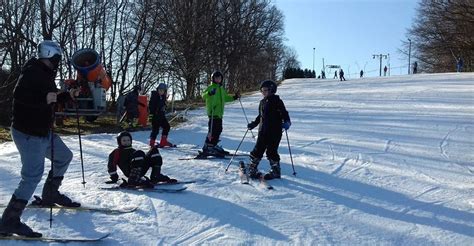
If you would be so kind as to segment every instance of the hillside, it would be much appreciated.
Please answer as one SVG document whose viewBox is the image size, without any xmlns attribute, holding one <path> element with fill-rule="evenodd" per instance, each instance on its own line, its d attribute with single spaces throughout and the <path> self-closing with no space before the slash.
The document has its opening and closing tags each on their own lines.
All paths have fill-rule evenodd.
<svg viewBox="0 0 474 246">
<path fill-rule="evenodd" d="M 294 177 L 285 134 L 279 149 L 282 161 L 283 179 L 270 182 L 275 190 L 262 190 L 254 181 L 253 186 L 240 185 L 237 173 L 237 162 L 233 163 L 226 175 L 223 171 L 230 160 L 177 160 L 194 154 L 193 146 L 201 146 L 207 131 L 207 119 L 202 108 L 188 113 L 188 122 L 171 131 L 169 138 L 182 148 L 161 151 L 164 160 L 163 173 L 182 180 L 198 179 L 200 183 L 188 184 L 187 191 L 177 194 L 106 191 L 97 189 L 108 179 L 106 163 L 108 154 L 116 147 L 115 134 L 95 134 L 82 137 L 86 184 L 83 188 L 77 136 L 62 137 L 75 156 L 60 190 L 86 205 L 102 207 L 124 207 L 139 206 L 137 212 L 118 215 L 107 215 L 99 213 L 55 211 L 53 229 L 49 228 L 49 210 L 26 210 L 22 220 L 47 236 L 76 235 L 93 235 L 110 232 L 110 237 L 102 241 L 103 245 L 159 245 L 180 244 L 245 245 L 249 244 L 270 245 L 360 244 L 417 245 L 473 245 L 474 238 L 474 73 L 450 74 L 422 74 L 414 76 L 395 76 L 387 78 L 367 78 L 343 82 L 332 80 L 294 79 L 284 81 L 278 88 L 277 94 L 283 99 L 292 119 L 292 125 L 288 133 L 296 175 Z M 15 146 L 12 142 L 0 144 L 0 191 L 2 203 L 7 203 L 19 180 L 21 163 Z M 227 105 L 221 144 L 228 150 L 235 150 L 243 136 L 247 124 L 239 101 Z M 257 93 L 240 99 L 250 121 L 256 116 L 261 94 Z M 134 147 L 146 150 L 149 132 L 133 132 Z M 239 150 L 247 153 L 252 150 L 255 141 L 249 134 Z M 270 164 L 263 158 L 259 168 L 266 171 Z M 18 245 L 22 242 L 2 242 L 3 245 Z M 36 192 L 40 194 L 46 173 Z M 46 160 L 46 170 L 51 167 Z"/>
</svg>

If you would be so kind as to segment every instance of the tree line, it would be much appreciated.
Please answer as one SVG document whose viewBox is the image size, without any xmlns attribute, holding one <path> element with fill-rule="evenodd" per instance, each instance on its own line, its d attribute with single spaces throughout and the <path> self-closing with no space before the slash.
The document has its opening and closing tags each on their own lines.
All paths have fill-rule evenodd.
<svg viewBox="0 0 474 246">
<path fill-rule="evenodd" d="M 414 22 L 407 35 L 412 42 L 412 56 L 419 61 L 419 66 L 423 71 L 430 72 L 449 72 L 456 71 L 456 62 L 461 58 L 464 62 L 464 71 L 474 71 L 474 1 L 470 0 L 422 0 L 419 4 Z M 408 51 L 409 42 L 404 42 L 405 51 Z"/>
<path fill-rule="evenodd" d="M 314 70 L 305 69 L 288 67 L 283 71 L 283 79 L 298 78 L 316 78 L 316 75 Z"/>
<path fill-rule="evenodd" d="M 64 62 L 58 73 L 59 78 L 75 78 L 75 72 L 69 61 L 75 51 L 84 48 L 92 48 L 100 54 L 102 62 L 113 82 L 110 92 L 110 100 L 114 101 L 137 85 L 141 85 L 147 92 L 153 89 L 161 82 L 167 83 L 179 97 L 187 100 L 198 97 L 209 81 L 211 73 L 215 70 L 220 70 L 224 75 L 224 82 L 229 91 L 243 91 L 256 88 L 259 81 L 266 79 L 277 79 L 277 74 L 281 74 L 288 61 L 296 59 L 294 53 L 283 44 L 283 13 L 268 0 L 133 0 L 88 1 L 60 0 L 22 0 L 18 1 L 0 0 L 0 63 L 2 71 L 0 78 L 0 109 L 4 118 L 9 116 L 12 91 L 23 64 L 36 53 L 37 44 L 43 40 L 56 40 L 64 50 Z"/>
</svg>

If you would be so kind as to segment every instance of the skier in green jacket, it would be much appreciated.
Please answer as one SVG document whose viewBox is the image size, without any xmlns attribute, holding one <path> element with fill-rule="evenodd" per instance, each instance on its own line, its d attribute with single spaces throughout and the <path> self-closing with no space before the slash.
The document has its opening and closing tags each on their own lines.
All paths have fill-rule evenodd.
<svg viewBox="0 0 474 246">
<path fill-rule="evenodd" d="M 203 98 L 206 102 L 207 114 L 209 118 L 208 125 L 208 133 L 206 137 L 205 142 L 203 149 L 203 154 L 207 155 L 222 156 L 229 154 L 223 148 L 217 145 L 221 133 L 223 128 L 222 125 L 222 120 L 224 112 L 224 106 L 225 102 L 230 102 L 236 100 L 240 98 L 239 92 L 236 92 L 234 96 L 231 96 L 228 94 L 223 86 L 223 74 L 219 71 L 215 71 L 211 77 L 211 85 L 206 88 L 202 95 Z"/>
</svg>

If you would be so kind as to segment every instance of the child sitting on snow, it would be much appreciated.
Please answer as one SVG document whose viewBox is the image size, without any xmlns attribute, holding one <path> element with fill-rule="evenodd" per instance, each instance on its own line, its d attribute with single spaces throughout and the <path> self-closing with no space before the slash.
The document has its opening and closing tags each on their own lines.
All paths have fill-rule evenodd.
<svg viewBox="0 0 474 246">
<path fill-rule="evenodd" d="M 162 174 L 161 175 L 162 158 L 157 148 L 155 147 L 151 148 L 146 155 L 143 151 L 132 148 L 132 137 L 129 132 L 123 131 L 117 137 L 117 141 L 118 147 L 109 154 L 108 167 L 108 171 L 111 180 L 106 183 L 115 183 L 118 181 L 119 177 L 117 173 L 117 165 L 124 175 L 128 178 L 128 182 L 124 182 L 122 185 L 146 187 L 152 187 L 156 184 L 161 182 L 174 183 L 178 181 L 167 176 Z M 151 180 L 144 176 L 151 167 Z"/>
<path fill-rule="evenodd" d="M 278 152 L 278 148 L 282 135 L 282 128 L 288 130 L 291 124 L 290 118 L 283 102 L 276 93 L 277 87 L 276 83 L 271 80 L 266 80 L 261 83 L 260 89 L 264 98 L 260 101 L 259 108 L 259 114 L 254 121 L 248 124 L 247 128 L 250 130 L 258 126 L 259 126 L 258 138 L 255 146 L 250 155 L 249 176 L 254 179 L 258 179 L 263 175 L 258 170 L 258 165 L 265 151 L 271 166 L 271 170 L 266 174 L 264 175 L 264 179 L 268 180 L 276 178 L 281 178 L 280 159 Z"/>
</svg>

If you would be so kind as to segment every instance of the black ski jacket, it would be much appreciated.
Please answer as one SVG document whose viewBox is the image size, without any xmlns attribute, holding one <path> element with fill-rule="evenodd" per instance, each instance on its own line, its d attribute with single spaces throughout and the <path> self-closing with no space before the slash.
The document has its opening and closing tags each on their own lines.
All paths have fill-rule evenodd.
<svg viewBox="0 0 474 246">
<path fill-rule="evenodd" d="M 134 148 L 130 147 L 125 147 L 127 148 L 117 148 L 109 154 L 108 163 L 108 171 L 109 175 L 117 174 L 117 166 L 119 167 L 123 174 L 127 177 L 129 176 L 131 169 L 131 160 L 136 150 Z"/>
<path fill-rule="evenodd" d="M 253 128 L 259 125 L 259 134 L 269 134 L 282 135 L 282 123 L 290 120 L 289 115 L 282 100 L 280 99 L 278 95 L 270 95 L 260 101 L 259 106 L 259 115 L 255 119 L 255 120 L 249 124 Z"/>
<path fill-rule="evenodd" d="M 56 72 L 37 59 L 32 58 L 24 65 L 13 92 L 12 119 L 12 127 L 19 131 L 29 135 L 44 137 L 48 136 L 51 127 L 54 119 L 53 112 L 53 105 L 47 104 L 46 97 L 49 92 L 57 92 L 55 81 Z M 72 99 L 67 91 L 57 95 L 57 102 L 62 103 Z"/>
<path fill-rule="evenodd" d="M 149 105 L 149 110 L 150 114 L 160 116 L 158 117 L 163 117 L 165 116 L 166 106 L 166 94 L 165 94 L 161 96 L 159 94 L 157 91 L 152 91 L 150 100 Z"/>
<path fill-rule="evenodd" d="M 139 114 L 138 104 L 139 105 L 138 98 L 139 94 L 138 91 L 135 90 L 127 94 L 126 99 L 125 97 L 124 105 L 128 115 L 134 117 L 132 118 L 137 118 Z"/>
</svg>

